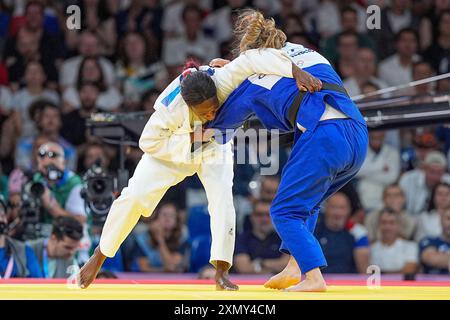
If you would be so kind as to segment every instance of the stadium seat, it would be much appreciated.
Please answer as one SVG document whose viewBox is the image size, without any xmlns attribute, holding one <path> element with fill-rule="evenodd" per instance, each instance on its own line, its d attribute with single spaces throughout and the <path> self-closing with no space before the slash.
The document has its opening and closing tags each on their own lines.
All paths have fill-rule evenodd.
<svg viewBox="0 0 450 320">
<path fill-rule="evenodd" d="M 190 242 L 192 243 L 192 239 L 193 239 L 199 236 L 210 236 L 210 219 L 208 211 L 207 206 L 203 205 L 199 205 L 197 206 L 193 206 L 189 211 L 188 220 L 187 224 L 189 233 Z"/>
<path fill-rule="evenodd" d="M 208 235 L 201 235 L 191 239 L 190 265 L 189 272 L 197 273 L 205 266 L 209 264 L 210 251 L 211 243 L 211 237 Z"/>
</svg>

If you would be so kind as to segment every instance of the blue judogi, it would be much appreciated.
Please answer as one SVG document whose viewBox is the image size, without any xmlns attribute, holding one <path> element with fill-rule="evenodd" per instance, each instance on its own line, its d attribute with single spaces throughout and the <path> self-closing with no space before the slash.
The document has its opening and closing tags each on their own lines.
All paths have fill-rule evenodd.
<svg viewBox="0 0 450 320">
<path fill-rule="evenodd" d="M 220 142 L 225 142 L 233 137 L 229 134 L 225 135 L 225 131 L 238 128 L 255 113 L 267 129 L 278 129 L 282 132 L 295 132 L 292 152 L 283 170 L 279 188 L 271 207 L 271 215 L 276 229 L 282 240 L 280 251 L 293 255 L 303 272 L 327 265 L 319 243 L 313 234 L 321 203 L 338 190 L 354 177 L 360 168 L 366 156 L 368 141 L 367 128 L 363 117 L 354 103 L 345 93 L 329 90 L 305 94 L 296 117 L 296 123 L 307 129 L 303 133 L 289 122 L 289 108 L 299 92 L 294 79 L 268 75 L 254 75 L 241 84 L 228 98 L 208 127 L 217 129 L 224 134 L 215 138 Z M 302 46 L 289 43 L 283 48 L 297 65 L 302 65 L 304 70 L 310 73 L 324 82 L 343 86 L 342 82 L 327 60 L 317 53 Z M 345 114 L 349 118 L 319 121 L 325 110 L 325 103 Z"/>
</svg>

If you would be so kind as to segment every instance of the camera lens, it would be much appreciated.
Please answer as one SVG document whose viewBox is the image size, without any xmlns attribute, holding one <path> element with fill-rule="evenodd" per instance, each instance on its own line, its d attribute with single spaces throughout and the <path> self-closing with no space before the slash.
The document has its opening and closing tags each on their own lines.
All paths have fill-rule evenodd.
<svg viewBox="0 0 450 320">
<path fill-rule="evenodd" d="M 102 179 L 97 179 L 93 181 L 92 184 L 93 191 L 98 194 L 99 194 L 103 193 L 106 188 L 106 184 L 104 180 Z"/>
<path fill-rule="evenodd" d="M 45 188 L 43 184 L 39 182 L 34 182 L 30 187 L 30 191 L 33 196 L 38 197 L 42 196 L 45 190 Z"/>
</svg>

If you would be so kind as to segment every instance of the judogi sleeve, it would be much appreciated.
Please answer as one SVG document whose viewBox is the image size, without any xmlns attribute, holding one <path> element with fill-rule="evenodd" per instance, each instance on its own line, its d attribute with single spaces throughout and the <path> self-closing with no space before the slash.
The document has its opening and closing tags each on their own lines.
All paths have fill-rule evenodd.
<svg viewBox="0 0 450 320">
<path fill-rule="evenodd" d="M 154 107 L 155 111 L 152 115 L 144 128 L 139 141 L 139 146 L 142 151 L 150 154 L 156 158 L 168 161 L 182 162 L 187 161 L 191 146 L 190 135 L 189 131 L 178 130 L 182 127 L 186 117 L 186 105 L 180 94 L 180 82 L 178 76 L 161 94 L 157 99 Z"/>
<path fill-rule="evenodd" d="M 281 50 L 269 48 L 267 49 L 254 49 L 248 50 L 242 53 L 235 59 L 223 67 L 215 69 L 213 77 L 216 83 L 217 93 L 220 103 L 223 103 L 233 90 L 237 88 L 245 79 L 254 74 L 269 74 L 292 78 L 292 62 L 289 56 Z"/>
</svg>

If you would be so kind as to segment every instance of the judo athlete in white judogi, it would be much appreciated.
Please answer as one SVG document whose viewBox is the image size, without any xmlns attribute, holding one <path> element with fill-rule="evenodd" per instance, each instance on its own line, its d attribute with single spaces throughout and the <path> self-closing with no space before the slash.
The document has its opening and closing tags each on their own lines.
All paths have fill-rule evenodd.
<svg viewBox="0 0 450 320">
<path fill-rule="evenodd" d="M 154 106 L 155 111 L 144 128 L 138 145 L 145 152 L 127 186 L 113 203 L 104 226 L 99 245 L 90 259 L 80 271 L 79 283 L 82 288 L 86 288 L 95 278 L 104 260 L 115 255 L 121 244 L 132 230 L 142 215 L 146 217 L 150 216 L 167 190 L 187 177 L 197 173 L 205 189 L 210 213 L 212 242 L 210 256 L 210 261 L 216 268 L 216 288 L 220 290 L 238 290 L 237 286 L 230 282 L 226 277 L 227 271 L 231 267 L 235 241 L 235 213 L 232 195 L 233 173 L 233 155 L 231 142 L 221 145 L 212 140 L 213 131 L 204 131 L 200 150 L 192 151 L 192 137 L 196 120 L 204 123 L 215 118 L 215 112 L 210 112 L 204 106 L 215 105 L 217 109 L 235 89 L 248 77 L 254 74 L 273 74 L 286 77 L 292 77 L 292 63 L 288 56 L 280 50 L 272 49 L 248 50 L 223 68 L 200 67 L 199 72 L 195 69 L 188 69 L 171 83 L 158 98 Z M 190 84 L 201 86 L 209 85 L 195 80 L 195 73 L 206 72 L 213 81 L 211 95 L 207 97 L 183 96 L 180 92 L 185 78 L 192 77 Z M 202 136 L 201 126 L 197 132 Z M 198 108 L 189 107 L 197 104 Z"/>
</svg>

